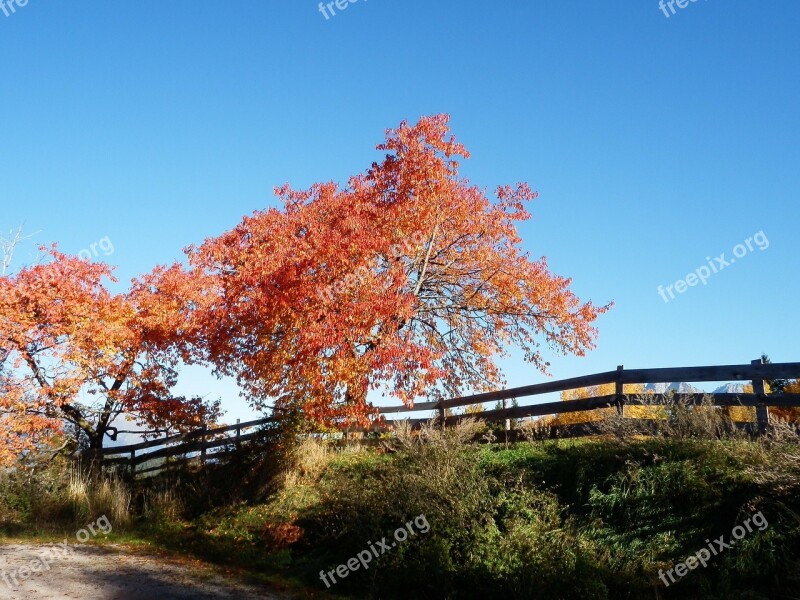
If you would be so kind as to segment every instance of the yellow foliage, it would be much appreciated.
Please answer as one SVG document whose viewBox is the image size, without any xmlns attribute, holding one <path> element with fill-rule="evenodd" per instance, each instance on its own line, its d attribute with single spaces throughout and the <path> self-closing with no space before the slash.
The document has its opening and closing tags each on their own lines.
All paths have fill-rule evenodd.
<svg viewBox="0 0 800 600">
<path fill-rule="evenodd" d="M 624 408 L 624 416 L 629 418 L 640 419 L 666 419 L 667 414 L 664 406 L 650 405 L 626 405 Z"/>
<path fill-rule="evenodd" d="M 616 408 L 611 407 L 609 408 L 598 409 L 587 411 L 581 411 L 569 413 L 564 413 L 549 417 L 544 417 L 546 425 L 557 426 L 570 425 L 574 424 L 594 422 L 602 419 L 604 415 L 612 413 Z"/>
<path fill-rule="evenodd" d="M 770 415 L 791 422 L 796 422 L 800 421 L 800 407 L 770 407 L 769 409 Z M 796 394 L 800 394 L 800 380 L 796 380 L 789 383 L 784 389 L 784 393 Z"/>
<path fill-rule="evenodd" d="M 607 408 L 561 414 L 543 418 L 542 423 L 551 426 L 596 422 L 616 410 L 615 406 Z M 615 383 L 611 383 L 596 386 L 592 386 L 561 392 L 561 400 L 565 401 L 610 395 L 615 394 Z M 625 405 L 624 410 L 624 415 L 629 418 L 642 419 L 663 419 L 667 416 L 663 406 Z M 729 416 L 733 422 L 756 422 L 756 407 L 732 406 L 721 409 Z M 800 422 L 800 408 L 769 407 L 770 415 L 792 422 Z M 643 384 L 626 384 L 623 390 L 625 394 L 635 395 L 645 393 Z M 800 394 L 800 380 L 791 382 L 785 389 L 786 393 Z M 750 394 L 754 393 L 752 384 L 745 384 L 741 393 Z M 769 385 L 765 382 L 765 393 L 772 393 Z"/>
<path fill-rule="evenodd" d="M 742 393 L 746 393 L 751 394 L 755 392 L 751 383 L 747 383 L 749 384 L 744 384 Z M 764 382 L 765 393 L 771 393 L 772 389 L 771 388 L 767 382 Z"/>
<path fill-rule="evenodd" d="M 547 419 L 547 425 L 565 425 L 594 422 L 602 419 L 604 415 L 612 414 L 616 409 L 615 407 L 559 414 Z M 564 391 L 561 394 L 561 400 L 565 401 L 612 395 L 616 393 L 616 384 L 609 383 Z M 634 395 L 644 393 L 644 386 L 640 384 L 625 384 L 622 393 Z"/>
<path fill-rule="evenodd" d="M 755 407 L 739 406 L 732 406 L 730 407 L 724 407 L 722 410 L 730 417 L 731 421 L 738 423 L 752 422 L 756 422 L 756 411 Z"/>
<path fill-rule="evenodd" d="M 596 385 L 572 390 L 568 390 L 561 393 L 561 400 L 565 401 L 570 400 L 582 399 L 608 395 L 612 395 L 616 393 L 616 384 L 612 383 Z M 623 386 L 623 393 L 628 394 L 639 394 L 644 392 L 644 384 L 627 384 Z"/>
<path fill-rule="evenodd" d="M 796 422 L 800 421 L 800 408 L 796 407 L 769 407 L 770 416 L 791 422 Z M 730 407 L 729 413 L 735 422 L 756 422 L 756 411 L 755 407 Z M 784 393 L 800 393 L 800 382 L 795 381 L 790 383 L 784 389 Z M 754 393 L 752 384 L 746 384 L 743 389 L 743 393 Z M 765 392 L 770 394 L 772 390 L 769 385 L 765 381 Z"/>
</svg>

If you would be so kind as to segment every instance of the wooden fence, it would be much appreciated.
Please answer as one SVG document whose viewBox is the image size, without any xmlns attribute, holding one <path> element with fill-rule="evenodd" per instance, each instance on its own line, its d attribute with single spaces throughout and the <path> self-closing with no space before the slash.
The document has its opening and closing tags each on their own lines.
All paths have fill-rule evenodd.
<svg viewBox="0 0 800 600">
<path fill-rule="evenodd" d="M 648 403 L 657 404 L 676 400 L 699 405 L 707 396 L 715 406 L 726 407 L 735 406 L 756 407 L 757 433 L 764 434 L 769 426 L 769 407 L 800 407 L 800 394 L 767 394 L 765 380 L 793 379 L 800 378 L 800 363 L 764 364 L 760 358 L 748 364 L 734 365 L 624 370 L 622 366 L 613 371 L 456 398 L 442 401 L 417 403 L 412 407 L 403 406 L 379 407 L 379 413 L 384 416 L 396 415 L 394 419 L 387 419 L 384 427 L 376 426 L 375 430 L 390 431 L 394 420 L 408 420 L 413 427 L 429 421 L 431 417 L 407 418 L 406 414 L 435 411 L 445 426 L 454 424 L 465 415 L 447 415 L 453 409 L 470 405 L 512 400 L 600 385 L 615 384 L 615 394 L 576 400 L 548 402 L 488 410 L 468 415 L 489 422 L 493 422 L 578 412 L 616 406 L 621 412 L 625 405 L 643 404 L 637 396 L 624 393 L 624 385 L 653 383 L 746 381 L 752 383 L 753 393 L 683 394 L 647 394 Z M 235 452 L 246 442 L 256 439 L 261 434 L 255 429 L 277 421 L 279 417 L 274 416 L 214 429 L 203 428 L 189 433 L 123 446 L 105 448 L 101 452 L 105 464 L 123 464 L 139 475 L 162 470 L 167 466 L 192 460 L 203 462 L 218 459 Z M 153 461 L 157 464 L 138 469 Z"/>
</svg>

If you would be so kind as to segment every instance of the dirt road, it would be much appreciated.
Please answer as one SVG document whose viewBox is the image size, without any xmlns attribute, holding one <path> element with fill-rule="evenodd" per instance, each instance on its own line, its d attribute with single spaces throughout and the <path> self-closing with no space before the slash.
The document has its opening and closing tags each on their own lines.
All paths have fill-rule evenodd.
<svg viewBox="0 0 800 600">
<path fill-rule="evenodd" d="M 53 600 L 70 599 L 93 600 L 175 600 L 237 599 L 289 600 L 289 597 L 221 577 L 201 565 L 178 562 L 160 557 L 129 553 L 123 547 L 111 546 L 98 547 L 84 546 L 67 547 L 56 544 L 0 544 L 0 600 Z"/>
</svg>

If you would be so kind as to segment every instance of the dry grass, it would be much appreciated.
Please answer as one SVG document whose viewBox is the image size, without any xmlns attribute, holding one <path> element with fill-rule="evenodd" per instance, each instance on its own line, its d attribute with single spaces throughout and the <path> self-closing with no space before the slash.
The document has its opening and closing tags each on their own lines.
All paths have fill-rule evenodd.
<svg viewBox="0 0 800 600">
<path fill-rule="evenodd" d="M 150 489 L 145 492 L 143 502 L 142 511 L 142 515 L 148 522 L 175 522 L 181 519 L 184 513 L 184 506 L 176 489 L 172 487 L 165 487 L 162 489 Z"/>
<path fill-rule="evenodd" d="M 303 438 L 293 449 L 290 457 L 292 469 L 301 477 L 305 477 L 316 479 L 328 465 L 332 453 L 330 448 L 325 442 L 312 438 Z"/>
<path fill-rule="evenodd" d="M 105 515 L 111 519 L 115 526 L 129 524 L 131 517 L 131 493 L 126 484 L 114 473 L 105 473 L 101 475 L 93 475 L 83 470 L 78 466 L 73 466 L 70 470 L 66 493 L 67 499 L 73 506 L 76 513 L 97 516 Z"/>
<path fill-rule="evenodd" d="M 549 419 L 540 418 L 538 419 L 526 419 L 517 424 L 516 428 L 523 439 L 529 442 L 538 441 L 550 438 L 553 430 L 553 426 Z"/>
<path fill-rule="evenodd" d="M 636 405 L 626 405 L 622 415 L 616 411 L 608 413 L 597 424 L 601 433 L 619 439 L 627 439 L 645 435 L 678 439 L 743 439 L 748 435 L 737 427 L 729 411 L 713 405 L 713 398 L 705 394 L 697 404 L 681 400 L 668 400 L 666 404 L 654 403 L 650 395 L 642 394 L 636 398 L 642 404 Z"/>
<path fill-rule="evenodd" d="M 474 441 L 486 433 L 487 427 L 485 423 L 470 417 L 461 419 L 454 425 L 443 429 L 439 419 L 434 419 L 426 423 L 422 423 L 416 431 L 407 420 L 399 421 L 395 430 L 395 438 L 389 443 L 394 450 L 413 450 L 423 445 L 430 446 L 449 447 L 460 446 Z"/>
<path fill-rule="evenodd" d="M 361 451 L 360 446 L 355 444 L 345 446 L 337 450 L 324 440 L 308 437 L 299 439 L 296 445 L 290 449 L 282 461 L 283 465 L 275 479 L 273 485 L 284 493 L 302 492 L 302 490 L 314 484 L 327 468 L 334 456 L 343 453 L 356 453 Z"/>
</svg>

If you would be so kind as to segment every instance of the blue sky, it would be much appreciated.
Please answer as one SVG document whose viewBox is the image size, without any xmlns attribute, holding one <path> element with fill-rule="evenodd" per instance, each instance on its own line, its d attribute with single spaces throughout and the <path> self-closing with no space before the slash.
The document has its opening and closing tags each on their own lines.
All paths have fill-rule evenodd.
<svg viewBox="0 0 800 600">
<path fill-rule="evenodd" d="M 163 3 L 31 0 L 6 17 L 0 8 L 0 141 L 4 150 L 0 166 L 1 229 L 7 230 L 23 222 L 39 243 L 54 241 L 73 254 L 108 236 L 115 250 L 108 258 L 123 281 L 182 256 L 181 248 L 233 227 L 243 215 L 274 204 L 273 187 L 286 181 L 299 188 L 317 181 L 343 181 L 381 156 L 374 149 L 385 129 L 426 114 L 450 113 L 454 133 L 473 153 L 462 172 L 491 191 L 497 184 L 527 180 L 541 195 L 521 233 L 531 254 L 547 256 L 554 271 L 573 277 L 575 292 L 600 304 L 615 299 L 617 307 L 599 321 L 598 348 L 585 358 L 550 356 L 553 376 L 564 377 L 616 368 L 741 363 L 767 352 L 777 361 L 797 361 L 798 250 L 797 203 L 800 188 L 800 3 L 793 1 L 700 0 L 666 18 L 655 0 L 596 2 L 572 0 L 488 3 L 474 1 L 362 0 L 326 20 L 312 0 Z M 666 303 L 657 292 L 724 252 L 729 260 L 734 247 L 762 231 L 770 247 L 752 252 Z M 180 384 L 184 392 L 222 396 L 230 418 L 250 416 L 231 385 L 192 368 Z M 510 386 L 545 380 L 517 358 L 504 362 Z M 17 256 L 23 264 L 33 247 L 28 245 Z"/>
</svg>

